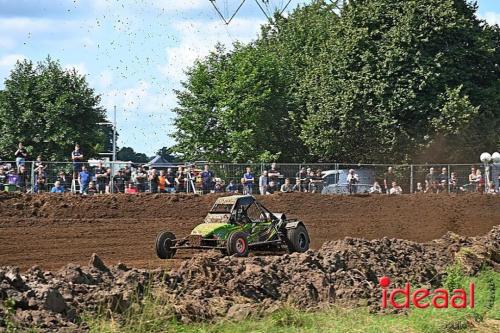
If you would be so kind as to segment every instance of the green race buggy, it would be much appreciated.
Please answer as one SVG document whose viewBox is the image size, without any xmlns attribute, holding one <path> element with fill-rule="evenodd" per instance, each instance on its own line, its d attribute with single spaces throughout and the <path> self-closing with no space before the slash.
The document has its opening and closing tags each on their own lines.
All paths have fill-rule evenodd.
<svg viewBox="0 0 500 333">
<path fill-rule="evenodd" d="M 309 249 L 310 239 L 306 227 L 302 221 L 293 219 L 287 219 L 284 214 L 272 213 L 261 204 L 252 195 L 236 195 L 218 198 L 203 222 L 194 228 L 189 236 L 184 238 L 176 239 L 175 235 L 167 230 L 159 233 L 156 239 L 156 254 L 161 259 L 169 259 L 173 258 L 177 250 L 186 249 L 193 249 L 206 250 L 213 249 L 220 250 L 223 254 L 244 257 L 248 255 L 250 250 L 287 250 L 291 252 L 304 252 Z"/>
</svg>

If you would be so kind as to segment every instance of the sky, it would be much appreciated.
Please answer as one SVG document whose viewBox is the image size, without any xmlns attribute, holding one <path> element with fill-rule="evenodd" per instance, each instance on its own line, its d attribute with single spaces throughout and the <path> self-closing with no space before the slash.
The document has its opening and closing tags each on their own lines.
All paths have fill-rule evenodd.
<svg viewBox="0 0 500 333">
<path fill-rule="evenodd" d="M 260 25 L 266 22 L 266 18 L 255 2 L 264 0 L 245 0 L 238 13 L 229 25 L 224 24 L 209 0 L 0 0 L 0 90 L 17 60 L 26 58 L 35 61 L 41 61 L 49 55 L 54 59 L 58 59 L 65 68 L 76 68 L 102 98 L 101 105 L 107 110 L 109 119 L 113 117 L 113 106 L 117 108 L 117 127 L 119 134 L 118 147 L 128 146 L 139 152 L 151 155 L 162 147 L 175 144 L 170 136 L 174 130 L 172 109 L 177 105 L 173 89 L 180 89 L 185 70 L 198 58 L 206 56 L 218 41 L 229 47 L 236 41 L 249 42 L 257 37 Z M 479 0 L 479 17 L 493 24 L 500 24 L 500 0 Z M 227 21 L 243 0 L 214 0 Z M 285 13 L 310 0 L 292 0 Z M 274 6 L 282 8 L 289 0 L 269 0 Z"/>
</svg>

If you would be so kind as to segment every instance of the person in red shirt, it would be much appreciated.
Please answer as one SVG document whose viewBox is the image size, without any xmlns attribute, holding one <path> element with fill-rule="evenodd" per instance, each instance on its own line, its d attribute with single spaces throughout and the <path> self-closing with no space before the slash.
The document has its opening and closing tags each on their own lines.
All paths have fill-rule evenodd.
<svg viewBox="0 0 500 333">
<path fill-rule="evenodd" d="M 136 194 L 138 193 L 138 189 L 133 186 L 133 184 L 129 184 L 127 188 L 125 189 L 125 193 L 130 194 Z"/>
</svg>

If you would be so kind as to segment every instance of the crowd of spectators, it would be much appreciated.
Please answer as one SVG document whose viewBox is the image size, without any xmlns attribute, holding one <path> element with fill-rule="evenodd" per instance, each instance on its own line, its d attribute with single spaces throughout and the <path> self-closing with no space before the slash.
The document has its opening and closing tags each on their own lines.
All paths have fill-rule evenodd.
<svg viewBox="0 0 500 333">
<path fill-rule="evenodd" d="M 42 156 L 38 156 L 32 164 L 34 169 L 29 171 L 26 164 L 29 155 L 21 142 L 15 152 L 15 163 L 0 163 L 0 190 L 31 192 L 37 193 L 46 192 L 59 193 L 70 192 L 88 195 L 111 193 L 170 193 L 181 192 L 251 194 L 265 195 L 280 192 L 284 193 L 301 192 L 320 193 L 325 185 L 325 174 L 322 170 L 303 167 L 292 178 L 290 172 L 286 173 L 288 177 L 279 169 L 276 163 L 272 163 L 269 169 L 263 170 L 257 174 L 248 165 L 240 178 L 232 176 L 227 183 L 205 164 L 201 170 L 192 165 L 158 168 L 145 165 L 128 165 L 116 169 L 106 166 L 103 161 L 91 164 L 86 161 L 78 143 L 71 154 L 71 170 L 63 169 L 57 170 L 51 169 L 50 175 L 46 163 L 42 161 Z M 466 182 L 459 183 L 459 178 L 456 172 L 449 172 L 444 166 L 439 174 L 432 166 L 422 182 L 417 182 L 414 192 L 421 193 L 446 193 L 475 192 L 495 194 L 499 191 L 493 182 L 486 184 L 480 169 L 472 167 Z M 383 182 L 375 181 L 372 186 L 360 183 L 360 178 L 355 169 L 349 169 L 345 179 L 345 189 L 350 195 L 362 191 L 377 194 L 401 195 L 403 191 L 393 167 L 389 167 L 383 175 Z"/>
</svg>

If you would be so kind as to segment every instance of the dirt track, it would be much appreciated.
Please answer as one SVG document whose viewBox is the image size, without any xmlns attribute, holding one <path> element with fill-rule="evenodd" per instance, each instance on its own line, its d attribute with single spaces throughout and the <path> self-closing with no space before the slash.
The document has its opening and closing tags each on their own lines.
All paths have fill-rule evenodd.
<svg viewBox="0 0 500 333">
<path fill-rule="evenodd" d="M 154 238 L 159 230 L 168 229 L 180 236 L 188 233 L 196 224 L 200 222 L 215 199 L 215 196 L 157 195 L 134 196 L 123 195 L 92 197 L 52 196 L 24 196 L 13 194 L 0 194 L 0 265 L 15 265 L 25 269 L 36 264 L 48 269 L 58 268 L 70 262 L 84 264 L 93 252 L 98 253 L 106 262 L 113 263 L 123 262 L 134 267 L 157 267 L 166 263 L 156 259 L 153 249 Z M 406 239 L 421 242 L 435 239 L 450 231 L 466 236 L 482 235 L 491 230 L 493 226 L 500 224 L 500 196 L 473 195 L 453 197 L 446 195 L 420 195 L 396 197 L 379 196 L 363 197 L 326 196 L 296 193 L 292 194 L 279 194 L 262 198 L 263 203 L 273 211 L 286 213 L 292 217 L 300 217 L 307 225 L 313 241 L 312 246 L 317 249 L 324 241 L 338 239 L 348 236 L 372 239 L 385 237 Z M 184 257 L 191 256 L 187 252 Z"/>
</svg>

